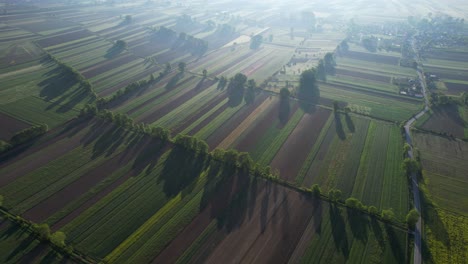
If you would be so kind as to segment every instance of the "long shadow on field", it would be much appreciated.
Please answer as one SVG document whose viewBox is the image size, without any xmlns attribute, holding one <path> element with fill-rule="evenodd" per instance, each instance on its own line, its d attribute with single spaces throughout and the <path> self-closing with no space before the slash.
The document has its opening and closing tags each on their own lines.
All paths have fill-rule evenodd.
<svg viewBox="0 0 468 264">
<path fill-rule="evenodd" d="M 165 89 L 169 90 L 175 87 L 179 81 L 183 78 L 184 74 L 185 73 L 179 72 L 170 79 L 167 83 L 165 87 Z"/>
<path fill-rule="evenodd" d="M 351 231 L 354 237 L 355 238 L 363 242 L 367 242 L 368 236 L 368 232 L 369 220 L 367 216 L 360 212 L 359 211 L 347 208 L 348 221 L 350 225 Z"/>
<path fill-rule="evenodd" d="M 184 190 L 183 195 L 191 192 L 190 186 L 194 187 L 194 185 L 190 185 L 201 173 L 205 169 L 206 155 L 198 154 L 191 150 L 187 150 L 181 146 L 175 145 L 170 152 L 170 153 L 166 160 L 160 177 L 158 181 L 164 181 L 163 190 L 168 197 L 173 197 L 183 190 Z"/>
<path fill-rule="evenodd" d="M 217 218 L 218 220 L 218 227 L 224 227 L 229 232 L 240 226 L 244 220 L 247 215 L 248 210 L 249 206 L 254 206 L 253 204 L 249 204 L 249 197 L 251 185 L 251 180 L 248 174 L 240 172 L 239 171 L 235 177 L 235 183 L 230 190 L 229 195 L 227 199 L 228 203 L 227 207 L 225 207 L 223 212 L 221 212 Z"/>
<path fill-rule="evenodd" d="M 383 235 L 383 231 L 379 222 L 373 217 L 371 217 L 370 225 L 372 229 L 372 231 L 377 240 L 380 247 L 382 251 L 384 251 L 385 245 L 385 239 Z"/>
<path fill-rule="evenodd" d="M 392 227 L 387 225 L 385 228 L 387 233 L 389 244 L 390 242 L 391 249 L 394 256 L 397 261 L 397 263 L 404 263 L 405 259 L 405 247 L 403 247 L 400 243 L 400 241 L 395 231 Z"/>
<path fill-rule="evenodd" d="M 44 76 L 48 76 L 47 78 L 38 83 L 38 85 L 41 89 L 39 94 L 41 98 L 47 100 L 51 100 L 56 98 L 62 95 L 68 91 L 72 87 L 77 83 L 75 79 L 70 75 L 64 72 L 57 67 L 44 74 Z"/>
<path fill-rule="evenodd" d="M 9 224 L 9 227 L 5 230 L 0 233 L 1 234 L 0 239 L 5 239 L 18 232 L 19 232 L 19 234 L 23 233 L 19 231 L 21 231 L 19 225 L 14 224 L 10 223 L 9 222 L 8 220 L 4 220 L 0 222 L 0 224 Z"/>
<path fill-rule="evenodd" d="M 321 230 L 323 218 L 322 211 L 323 213 L 323 203 L 322 199 L 316 198 L 312 198 L 312 202 L 314 210 L 313 216 L 313 224 L 315 232 L 319 234 L 321 233 Z"/>
<path fill-rule="evenodd" d="M 450 238 L 448 233 L 445 227 L 445 225 L 438 213 L 437 208 L 433 204 L 431 200 L 427 196 L 425 190 L 420 190 L 420 198 L 422 207 L 422 213 L 423 211 L 422 218 L 424 219 L 424 223 L 431 228 L 431 232 L 435 239 L 445 244 L 445 246 L 450 247 Z"/>
<path fill-rule="evenodd" d="M 353 133 L 355 132 L 355 126 L 353 121 L 348 113 L 345 114 L 345 119 L 347 126 L 348 130 Z"/>
<path fill-rule="evenodd" d="M 347 236 L 346 231 L 346 224 L 342 215 L 341 209 L 335 205 L 334 204 L 330 204 L 330 211 L 329 209 L 330 218 L 332 226 L 332 233 L 336 249 L 342 252 L 346 259 L 349 255 L 349 245 Z"/>
<path fill-rule="evenodd" d="M 335 126 L 336 132 L 338 136 L 341 140 L 345 140 L 346 138 L 346 137 L 343 126 L 340 114 L 335 112 L 334 116 L 335 122 Z"/>
<path fill-rule="evenodd" d="M 24 253 L 27 248 L 35 241 L 35 237 L 31 235 L 28 236 L 28 237 L 21 241 L 21 242 L 10 254 L 7 258 L 7 260 L 10 260 L 19 254 L 20 254 Z"/>
<path fill-rule="evenodd" d="M 82 102 L 86 99 L 90 99 L 86 102 L 88 103 L 92 102 L 92 100 L 87 93 L 84 88 L 80 86 L 73 77 L 69 74 L 61 70 L 57 67 L 44 74 L 44 76 L 49 76 L 37 85 L 41 88 L 39 95 L 43 100 L 49 101 L 53 100 L 52 104 L 47 107 L 46 110 L 52 109 L 58 106 L 61 106 L 55 111 L 61 113 L 69 111 L 81 102 Z"/>
<path fill-rule="evenodd" d="M 165 149 L 166 143 L 156 139 L 152 138 L 148 139 L 144 136 L 140 140 L 136 139 L 129 143 L 129 146 L 136 145 L 142 148 L 137 155 L 133 164 L 132 169 L 136 171 L 137 174 L 140 174 L 144 169 L 147 176 L 152 171 L 158 162 L 161 155 Z M 134 142 L 136 140 L 140 141 L 138 143 Z"/>
</svg>

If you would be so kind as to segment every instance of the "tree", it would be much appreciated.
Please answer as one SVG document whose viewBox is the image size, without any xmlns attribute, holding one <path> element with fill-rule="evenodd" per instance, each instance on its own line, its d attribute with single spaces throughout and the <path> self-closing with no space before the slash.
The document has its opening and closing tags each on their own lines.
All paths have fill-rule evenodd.
<svg viewBox="0 0 468 264">
<path fill-rule="evenodd" d="M 312 184 L 311 190 L 313 195 L 317 197 L 319 197 L 321 193 L 321 190 L 318 184 L 314 184 L 313 186 Z"/>
<path fill-rule="evenodd" d="M 124 19 L 125 23 L 130 24 L 132 21 L 132 16 L 130 15 L 126 15 L 125 17 L 125 21 Z"/>
<path fill-rule="evenodd" d="M 43 224 L 34 224 L 33 227 L 34 230 L 41 240 L 46 240 L 50 239 L 50 228 L 47 223 L 46 225 L 45 223 Z"/>
<path fill-rule="evenodd" d="M 185 62 L 179 62 L 178 64 L 178 68 L 180 73 L 184 73 L 185 72 L 186 64 Z"/>
<path fill-rule="evenodd" d="M 202 73 L 204 79 L 205 78 L 207 77 L 207 73 L 208 73 L 206 69 L 203 69 Z"/>
<path fill-rule="evenodd" d="M 334 56 L 334 54 L 330 52 L 329 52 L 325 54 L 324 59 L 324 66 L 326 74 L 330 74 L 331 75 L 335 74 L 335 70 L 336 62 Z"/>
<path fill-rule="evenodd" d="M 394 218 L 394 214 L 392 210 L 393 209 L 388 209 L 386 210 L 382 210 L 382 211 L 381 215 L 382 219 L 389 221 L 393 220 Z"/>
<path fill-rule="evenodd" d="M 420 215 L 417 210 L 413 208 L 413 209 L 409 211 L 406 217 L 406 221 L 409 227 L 409 228 L 414 229 L 417 222 L 418 222 Z"/>
<path fill-rule="evenodd" d="M 262 43 L 263 39 L 264 38 L 260 35 L 256 35 L 251 38 L 250 47 L 250 49 L 258 49 Z"/>
<path fill-rule="evenodd" d="M 241 73 L 237 73 L 234 77 L 230 79 L 227 91 L 229 98 L 229 103 L 231 106 L 235 106 L 239 105 L 242 101 L 244 95 L 245 85 L 247 78 L 248 77 Z"/>
<path fill-rule="evenodd" d="M 65 242 L 66 236 L 64 232 L 58 231 L 54 233 L 50 236 L 50 241 L 54 244 L 60 247 L 65 247 Z"/>
<path fill-rule="evenodd" d="M 308 113 L 311 107 L 311 104 L 317 104 L 319 100 L 320 96 L 320 92 L 317 85 L 316 80 L 316 69 L 310 69 L 302 72 L 300 78 L 298 90 L 298 97 L 302 100 L 301 107 Z"/>
<path fill-rule="evenodd" d="M 362 202 L 355 198 L 351 197 L 347 199 L 346 199 L 345 203 L 348 207 L 357 209 L 362 210 L 364 208 L 364 204 L 363 206 Z"/>
<path fill-rule="evenodd" d="M 171 71 L 172 68 L 169 62 L 166 62 L 165 64 L 165 68 L 164 73 L 169 73 L 167 72 Z"/>
<path fill-rule="evenodd" d="M 341 200 L 342 194 L 343 193 L 339 190 L 335 189 L 331 189 L 329 192 L 329 198 L 331 201 L 335 201 L 336 202 L 340 200 Z"/>
<path fill-rule="evenodd" d="M 419 172 L 421 169 L 420 165 L 416 160 L 409 158 L 405 158 L 402 165 L 402 168 L 406 173 L 408 175 Z"/>
<path fill-rule="evenodd" d="M 115 48 L 121 50 L 122 50 L 127 48 L 127 42 L 124 40 L 117 40 L 114 45 Z"/>
<path fill-rule="evenodd" d="M 333 102 L 333 111 L 336 112 L 339 110 L 339 102 L 335 100 Z"/>
<path fill-rule="evenodd" d="M 218 85 L 217 88 L 221 90 L 225 88 L 227 84 L 228 81 L 226 77 L 225 76 L 221 76 L 219 79 Z"/>
<path fill-rule="evenodd" d="M 245 99 L 246 104 L 250 104 L 254 102 L 255 98 L 255 91 L 256 85 L 255 80 L 251 79 L 247 81 L 247 88 L 244 97 L 244 101 Z"/>
<path fill-rule="evenodd" d="M 349 46 L 347 41 L 345 40 L 344 40 L 340 43 L 340 47 L 341 51 L 346 52 L 349 50 Z"/>
<path fill-rule="evenodd" d="M 326 81 L 326 72 L 325 65 L 323 59 L 320 59 L 317 66 L 316 71 L 317 79 L 318 79 L 322 81 Z"/>
<path fill-rule="evenodd" d="M 369 214 L 376 215 L 378 213 L 378 209 L 374 206 L 369 206 L 368 209 Z"/>
</svg>

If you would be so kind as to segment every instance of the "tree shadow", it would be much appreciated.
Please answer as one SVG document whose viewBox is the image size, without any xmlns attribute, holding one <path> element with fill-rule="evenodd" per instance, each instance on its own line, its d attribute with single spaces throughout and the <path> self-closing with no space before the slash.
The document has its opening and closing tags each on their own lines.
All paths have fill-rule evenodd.
<svg viewBox="0 0 468 264">
<path fill-rule="evenodd" d="M 370 225 L 372 229 L 372 231 L 375 236 L 380 248 L 384 251 L 385 245 L 385 240 L 381 226 L 379 222 L 373 217 L 371 217 Z"/>
<path fill-rule="evenodd" d="M 20 226 L 16 224 L 10 224 L 8 228 L 4 231 L 1 234 L 0 239 L 5 239 L 9 237 L 18 232 L 23 233 Z M 4 220 L 3 222 L 2 220 L 2 225 L 5 221 L 6 223 L 8 220 Z"/>
<path fill-rule="evenodd" d="M 312 89 L 305 91 L 299 91 L 298 95 L 299 101 L 299 105 L 304 112 L 307 113 L 314 113 L 316 110 L 316 105 L 318 105 L 320 100 L 320 91 L 317 87 L 317 89 Z"/>
<path fill-rule="evenodd" d="M 186 189 L 190 186 L 195 186 L 190 184 L 198 177 L 205 168 L 206 156 L 202 154 L 197 154 L 191 150 L 187 150 L 181 146 L 175 145 L 170 152 L 162 170 L 161 176 L 158 181 L 164 181 L 163 190 L 168 197 L 173 197 L 183 190 L 185 190 L 183 194 L 187 194 L 191 192 L 191 189 Z"/>
<path fill-rule="evenodd" d="M 354 123 L 352 119 L 348 113 L 345 114 L 345 119 L 347 126 L 348 130 L 353 133 L 355 132 L 355 127 Z"/>
<path fill-rule="evenodd" d="M 354 237 L 355 238 L 363 242 L 367 242 L 368 238 L 368 232 L 369 220 L 367 216 L 362 213 L 357 211 L 357 210 L 347 208 L 348 222 L 349 222 L 351 231 Z"/>
<path fill-rule="evenodd" d="M 332 226 L 332 233 L 335 245 L 336 248 L 347 258 L 349 255 L 349 245 L 346 232 L 346 224 L 342 215 L 340 208 L 333 204 L 330 204 L 329 215 L 330 213 L 330 218 Z"/>
<path fill-rule="evenodd" d="M 323 217 L 322 213 L 323 211 L 323 202 L 320 198 L 312 197 L 312 204 L 314 209 L 313 218 L 313 225 L 314 229 L 317 234 L 320 234 L 321 232 Z"/>
<path fill-rule="evenodd" d="M 129 132 L 126 130 L 116 125 L 112 124 L 107 124 L 109 125 L 106 131 L 99 136 L 94 142 L 93 149 L 93 153 L 91 159 L 95 159 L 100 156 L 105 155 L 106 157 L 111 155 L 118 147 L 124 143 L 124 140 Z"/>
<path fill-rule="evenodd" d="M 282 126 L 283 126 L 288 122 L 290 115 L 291 109 L 289 99 L 280 99 L 278 112 L 279 110 L 278 116 Z"/>
<path fill-rule="evenodd" d="M 169 90 L 175 87 L 177 84 L 182 78 L 184 74 L 183 72 L 179 72 L 170 79 L 167 83 L 165 87 L 165 89 Z"/>
<path fill-rule="evenodd" d="M 104 58 L 109 59 L 115 58 L 116 57 L 122 53 L 124 50 L 125 52 L 125 48 L 121 47 L 118 47 L 114 45 L 107 50 L 105 56 L 104 54 Z"/>
<path fill-rule="evenodd" d="M 142 138 L 136 138 L 132 140 L 129 144 L 129 146 L 136 145 L 142 149 L 138 153 L 131 168 L 139 174 L 144 170 L 147 175 L 152 172 L 158 162 L 159 158 L 166 148 L 166 143 L 160 140 L 151 138 L 149 141 L 145 139 L 144 135 Z M 144 146 L 141 145 L 144 144 Z"/>
<path fill-rule="evenodd" d="M 19 244 L 10 254 L 7 258 L 8 261 L 15 257 L 16 255 L 21 254 L 35 241 L 35 237 L 33 235 L 29 234 L 27 238 L 23 239 Z"/>
<path fill-rule="evenodd" d="M 404 263 L 405 259 L 405 248 L 401 245 L 398 237 L 393 228 L 387 225 L 385 227 L 387 233 L 388 239 L 388 241 L 391 247 L 392 253 L 397 261 L 397 263 Z"/>
<path fill-rule="evenodd" d="M 248 175 L 238 174 L 236 183 L 232 198 L 229 204 L 224 213 L 218 220 L 220 224 L 224 226 L 228 232 L 230 232 L 242 224 L 246 216 L 249 205 L 249 199 L 250 180 Z"/>
<path fill-rule="evenodd" d="M 334 113 L 335 125 L 335 129 L 338 136 L 341 140 L 345 140 L 346 138 L 346 137 L 343 126 L 340 114 L 336 112 Z"/>
</svg>

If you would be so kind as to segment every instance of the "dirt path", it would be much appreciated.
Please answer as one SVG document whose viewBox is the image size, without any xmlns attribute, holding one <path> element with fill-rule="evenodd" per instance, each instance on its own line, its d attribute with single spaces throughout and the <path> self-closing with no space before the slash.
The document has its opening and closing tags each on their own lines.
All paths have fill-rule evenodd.
<svg viewBox="0 0 468 264">
<path fill-rule="evenodd" d="M 423 116 L 429 109 L 429 102 L 427 96 L 427 90 L 423 72 L 422 73 L 422 68 L 418 65 L 418 74 L 423 90 L 425 105 L 424 109 L 419 113 L 409 120 L 405 125 L 405 131 L 406 141 L 410 146 L 408 153 L 409 158 L 413 159 L 413 149 L 411 137 L 410 132 L 410 128 L 415 121 L 419 118 Z M 422 244 L 421 239 L 421 222 L 422 220 L 420 216 L 415 228 L 414 235 L 414 243 L 413 264 L 422 264 L 421 248 Z M 421 208 L 419 188 L 417 177 L 416 173 L 412 173 L 411 178 L 412 176 L 412 190 L 414 197 L 414 205 L 417 211 L 421 213 Z M 416 54 L 418 54 L 415 44 L 413 40 L 412 47 Z M 418 58 L 414 58 L 418 61 Z"/>
</svg>

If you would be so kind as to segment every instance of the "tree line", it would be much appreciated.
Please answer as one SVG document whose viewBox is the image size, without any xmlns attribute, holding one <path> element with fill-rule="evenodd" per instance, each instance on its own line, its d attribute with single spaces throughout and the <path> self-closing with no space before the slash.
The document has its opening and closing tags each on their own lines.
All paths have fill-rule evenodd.
<svg viewBox="0 0 468 264">
<path fill-rule="evenodd" d="M 177 34 L 177 32 L 171 29 L 162 26 L 155 28 L 149 28 L 150 32 L 150 38 L 155 41 L 159 40 L 163 40 L 169 42 L 173 42 L 173 49 L 180 49 L 185 50 L 189 52 L 193 55 L 201 56 L 208 51 L 208 42 L 204 40 L 194 37 L 183 32 Z"/>
<path fill-rule="evenodd" d="M 72 67 L 62 62 L 50 53 L 46 52 L 47 56 L 47 58 L 55 62 L 59 67 L 62 71 L 71 76 L 79 83 L 86 93 L 93 97 L 93 98 L 97 98 L 97 95 L 93 88 L 91 84 L 79 71 Z"/>
<path fill-rule="evenodd" d="M 45 124 L 39 124 L 41 125 L 36 125 L 26 129 L 20 131 L 13 135 L 9 142 L 1 141 L 0 139 L 0 153 L 3 153 L 17 146 L 28 142 L 39 137 L 40 136 L 44 134 L 48 131 L 48 126 Z"/>
</svg>

